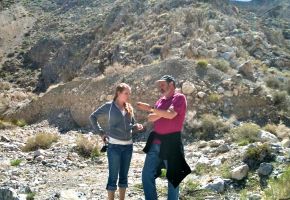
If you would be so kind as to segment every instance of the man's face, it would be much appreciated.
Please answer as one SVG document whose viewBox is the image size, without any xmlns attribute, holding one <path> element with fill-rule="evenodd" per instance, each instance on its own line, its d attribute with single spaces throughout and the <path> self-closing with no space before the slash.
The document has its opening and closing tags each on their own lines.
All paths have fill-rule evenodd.
<svg viewBox="0 0 290 200">
<path fill-rule="evenodd" d="M 166 96 L 167 95 L 171 92 L 170 84 L 171 84 L 173 83 L 169 83 L 165 81 L 159 81 L 157 82 L 158 86 L 158 87 L 162 95 Z"/>
</svg>

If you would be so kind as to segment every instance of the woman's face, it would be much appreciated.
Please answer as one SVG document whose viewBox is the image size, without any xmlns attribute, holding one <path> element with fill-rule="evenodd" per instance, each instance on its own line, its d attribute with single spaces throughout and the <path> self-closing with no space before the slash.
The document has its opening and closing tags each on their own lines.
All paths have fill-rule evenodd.
<svg viewBox="0 0 290 200">
<path fill-rule="evenodd" d="M 131 94 L 131 90 L 129 88 L 125 88 L 122 92 L 118 92 L 118 100 L 122 102 L 128 102 L 129 99 Z"/>
</svg>

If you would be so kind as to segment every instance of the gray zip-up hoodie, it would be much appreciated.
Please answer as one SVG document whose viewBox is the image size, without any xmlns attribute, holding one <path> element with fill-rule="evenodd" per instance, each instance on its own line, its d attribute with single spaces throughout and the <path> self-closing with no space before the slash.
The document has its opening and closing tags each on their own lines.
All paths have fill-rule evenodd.
<svg viewBox="0 0 290 200">
<path fill-rule="evenodd" d="M 104 104 L 100 107 L 95 110 L 90 116 L 89 118 L 92 125 L 94 129 L 99 135 L 103 135 L 106 134 L 111 137 L 117 139 L 125 141 L 132 139 L 132 128 L 135 123 L 135 121 L 134 117 L 130 116 L 127 112 L 125 116 L 124 117 L 121 111 L 117 106 L 113 100 L 112 102 L 108 102 Z M 107 117 L 108 122 L 108 126 L 105 131 L 100 125 L 98 121 L 98 117 L 102 116 L 100 115 L 106 115 Z"/>
</svg>

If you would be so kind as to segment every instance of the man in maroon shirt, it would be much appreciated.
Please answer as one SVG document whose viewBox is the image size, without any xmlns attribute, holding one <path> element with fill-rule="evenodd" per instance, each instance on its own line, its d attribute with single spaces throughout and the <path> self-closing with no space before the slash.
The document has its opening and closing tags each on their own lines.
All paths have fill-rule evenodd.
<svg viewBox="0 0 290 200">
<path fill-rule="evenodd" d="M 160 170 L 164 165 L 167 169 L 168 189 L 168 200 L 177 200 L 179 196 L 179 184 L 191 171 L 184 158 L 183 147 L 181 140 L 181 133 L 185 117 L 187 103 L 184 95 L 175 91 L 175 79 L 169 75 L 164 75 L 161 79 L 157 81 L 162 96 L 153 107 L 146 103 L 138 102 L 137 105 L 139 109 L 150 112 L 147 120 L 154 123 L 154 128 L 147 141 L 144 152 L 147 153 L 144 166 L 142 173 L 142 180 L 145 197 L 146 200 L 157 200 L 157 195 L 155 182 L 155 178 L 160 175 Z"/>
</svg>

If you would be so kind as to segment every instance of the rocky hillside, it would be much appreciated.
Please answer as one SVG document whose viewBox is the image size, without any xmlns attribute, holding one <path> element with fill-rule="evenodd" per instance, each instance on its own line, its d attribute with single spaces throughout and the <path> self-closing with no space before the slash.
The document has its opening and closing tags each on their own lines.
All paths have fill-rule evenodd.
<svg viewBox="0 0 290 200">
<path fill-rule="evenodd" d="M 287 0 L 254 0 L 249 2 L 189 0 L 32 0 L 0 1 L 0 112 L 1 152 L 0 157 L 3 161 L 0 182 L 6 189 L 0 190 L 0 195 L 9 195 L 12 188 L 24 196 L 35 194 L 36 199 L 62 198 L 71 192 L 76 195 L 66 199 L 104 199 L 103 192 L 105 182 L 96 182 L 97 186 L 93 188 L 94 180 L 105 180 L 106 159 L 103 154 L 91 160 L 81 157 L 76 149 L 77 138 L 84 133 L 91 131 L 88 119 L 89 114 L 98 106 L 111 99 L 116 83 L 128 82 L 133 88 L 132 103 L 142 100 L 153 104 L 159 95 L 154 83 L 162 74 L 171 74 L 176 77 L 178 89 L 187 96 L 188 108 L 185 125 L 184 138 L 188 150 L 187 157 L 195 170 L 182 187 L 184 199 L 209 199 L 227 198 L 232 199 L 247 198 L 254 199 L 269 198 L 278 199 L 268 192 L 267 188 L 273 178 L 281 176 L 289 164 L 290 108 L 290 5 Z M 128 195 L 128 199 L 142 199 L 142 189 L 140 183 L 140 173 L 144 156 L 141 152 L 142 146 L 147 134 L 136 136 L 137 145 L 130 176 L 133 186 Z M 59 139 L 50 146 L 43 147 L 39 145 L 27 152 L 22 149 L 30 143 L 27 139 L 43 132 L 59 134 Z M 144 113 L 136 111 L 137 120 L 147 125 Z M 55 190 L 54 185 L 66 185 L 65 189 Z M 97 166 L 98 171 L 92 175 L 92 169 Z M 162 199 L 165 189 L 160 188 Z M 30 184 L 31 177 L 36 180 Z M 38 147 L 46 150 L 39 152 Z"/>
</svg>

